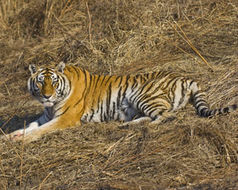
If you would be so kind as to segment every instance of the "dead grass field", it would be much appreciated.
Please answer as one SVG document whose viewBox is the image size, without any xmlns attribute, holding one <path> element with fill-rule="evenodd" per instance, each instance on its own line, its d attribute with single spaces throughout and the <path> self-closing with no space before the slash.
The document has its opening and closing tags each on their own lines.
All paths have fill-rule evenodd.
<svg viewBox="0 0 238 190">
<path fill-rule="evenodd" d="M 219 107 L 238 102 L 238 0 L 232 0 L 135 0 L 119 0 L 111 1 L 107 0 L 87 1 L 65 0 L 58 1 L 54 0 L 17 0 L 0 0 L 0 126 L 6 133 L 21 127 L 35 118 L 42 110 L 41 105 L 31 98 L 27 91 L 26 82 L 29 75 L 28 66 L 31 62 L 40 65 L 54 64 L 60 61 L 71 62 L 86 68 L 93 73 L 104 74 L 122 74 L 148 72 L 161 69 L 168 69 L 180 72 L 200 80 L 208 94 L 208 99 L 212 107 Z M 238 115 L 237 111 L 229 115 L 219 116 L 209 119 L 199 118 L 191 106 L 178 112 L 176 119 L 164 123 L 154 128 L 150 128 L 144 125 L 121 128 L 118 123 L 85 124 L 81 127 L 56 132 L 45 136 L 36 142 L 30 144 L 16 143 L 0 140 L 0 189 L 43 189 L 66 190 L 70 189 L 125 190 L 149 190 L 176 189 L 180 190 L 221 189 L 238 189 Z"/>
</svg>

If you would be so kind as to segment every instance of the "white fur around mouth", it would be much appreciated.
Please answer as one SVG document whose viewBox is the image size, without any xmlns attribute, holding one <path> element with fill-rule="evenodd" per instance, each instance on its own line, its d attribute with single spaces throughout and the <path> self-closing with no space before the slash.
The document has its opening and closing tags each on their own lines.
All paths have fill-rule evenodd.
<svg viewBox="0 0 238 190">
<path fill-rule="evenodd" d="M 45 102 L 43 103 L 44 107 L 52 107 L 54 104 L 51 102 Z"/>
</svg>

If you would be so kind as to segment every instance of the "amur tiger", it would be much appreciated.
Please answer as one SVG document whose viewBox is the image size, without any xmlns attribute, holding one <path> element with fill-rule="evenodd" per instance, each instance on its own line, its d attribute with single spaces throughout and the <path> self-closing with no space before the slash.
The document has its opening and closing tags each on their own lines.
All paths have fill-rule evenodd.
<svg viewBox="0 0 238 190">
<path fill-rule="evenodd" d="M 8 135 L 8 139 L 19 140 L 24 136 L 24 140 L 28 142 L 35 140 L 44 134 L 59 129 L 64 129 L 68 127 L 81 125 L 81 122 L 103 122 L 113 120 L 125 122 L 125 124 L 133 124 L 149 120 L 151 125 L 160 123 L 164 116 L 177 110 L 183 107 L 190 102 L 195 108 L 199 116 L 204 117 L 209 117 L 219 114 L 228 113 L 236 109 L 237 105 L 228 106 L 228 107 L 210 110 L 204 94 L 197 82 L 191 79 L 176 74 L 172 72 L 165 71 L 161 71 L 145 74 L 119 76 L 113 75 L 97 75 L 91 74 L 83 68 L 72 65 L 67 65 L 62 62 L 55 68 L 45 67 L 37 69 L 36 65 L 29 65 L 31 76 L 28 81 L 28 88 L 31 94 L 44 105 L 44 113 L 40 118 L 33 122 L 25 129 L 18 130 Z"/>
</svg>

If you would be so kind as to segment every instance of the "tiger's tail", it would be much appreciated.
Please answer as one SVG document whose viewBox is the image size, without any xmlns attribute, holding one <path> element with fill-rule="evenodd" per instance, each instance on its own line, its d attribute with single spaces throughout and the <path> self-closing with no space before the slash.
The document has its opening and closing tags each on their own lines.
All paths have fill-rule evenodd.
<svg viewBox="0 0 238 190">
<path fill-rule="evenodd" d="M 201 91 L 200 87 L 196 86 L 198 85 L 196 83 L 192 88 L 192 98 L 191 98 L 193 106 L 194 106 L 196 110 L 198 115 L 202 117 L 211 117 L 215 115 L 224 114 L 232 112 L 236 110 L 237 108 L 237 104 L 234 104 L 223 108 L 211 109 L 210 110 L 209 105 L 206 100 L 206 95 L 205 93 Z"/>
</svg>

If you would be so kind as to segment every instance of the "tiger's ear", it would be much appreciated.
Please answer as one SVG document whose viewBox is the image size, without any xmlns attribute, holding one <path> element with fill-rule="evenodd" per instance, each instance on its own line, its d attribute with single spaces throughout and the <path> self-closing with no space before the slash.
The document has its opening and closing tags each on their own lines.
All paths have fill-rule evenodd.
<svg viewBox="0 0 238 190">
<path fill-rule="evenodd" d="M 64 62 L 60 62 L 57 67 L 57 70 L 62 73 L 64 73 L 65 66 L 66 66 Z"/>
<path fill-rule="evenodd" d="M 31 64 L 29 65 L 29 69 L 31 73 L 31 75 L 32 75 L 37 72 L 37 66 L 33 64 Z"/>
</svg>

